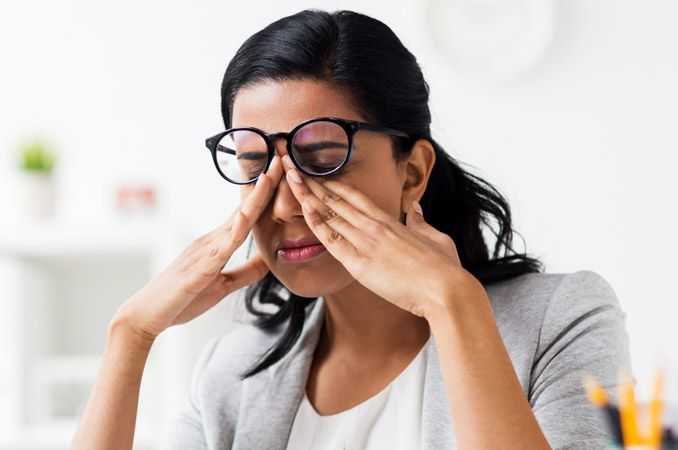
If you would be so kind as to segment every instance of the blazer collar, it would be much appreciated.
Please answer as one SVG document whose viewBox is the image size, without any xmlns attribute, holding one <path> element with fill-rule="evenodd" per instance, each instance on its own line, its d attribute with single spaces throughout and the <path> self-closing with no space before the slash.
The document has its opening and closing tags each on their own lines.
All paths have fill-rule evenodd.
<svg viewBox="0 0 678 450">
<path fill-rule="evenodd" d="M 268 368 L 244 380 L 242 389 L 240 406 L 232 450 L 285 450 L 297 410 L 303 398 L 307 379 L 324 320 L 325 308 L 324 297 L 320 297 L 308 307 L 304 327 L 299 338 L 286 356 Z M 435 339 L 431 339 L 427 348 L 426 382 L 424 388 L 422 426 L 422 450 L 435 450 L 439 448 L 455 449 L 449 412 L 449 405 L 440 370 Z"/>
</svg>

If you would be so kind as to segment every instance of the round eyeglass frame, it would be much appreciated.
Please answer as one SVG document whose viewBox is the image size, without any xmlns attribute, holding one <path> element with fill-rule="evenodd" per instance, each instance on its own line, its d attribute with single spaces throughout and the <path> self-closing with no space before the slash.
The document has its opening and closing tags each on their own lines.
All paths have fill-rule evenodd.
<svg viewBox="0 0 678 450">
<path fill-rule="evenodd" d="M 322 177 L 334 174 L 342 169 L 350 159 L 353 148 L 353 138 L 356 132 L 362 129 L 379 132 L 398 137 L 410 138 L 409 134 L 402 131 L 374 124 L 331 116 L 325 116 L 307 120 L 297 125 L 289 132 L 266 133 L 262 130 L 254 127 L 240 127 L 228 129 L 206 139 L 205 143 L 212 156 L 214 164 L 219 174 L 225 179 L 233 184 L 244 185 L 256 182 L 260 175 L 251 180 L 243 182 L 236 181 L 229 178 L 220 169 L 217 159 L 217 147 L 223 136 L 234 131 L 245 130 L 254 132 L 260 135 L 266 143 L 268 159 L 262 173 L 266 173 L 275 155 L 274 142 L 278 137 L 285 137 L 287 152 L 297 169 L 309 176 Z M 347 135 L 348 143 L 348 149 L 346 157 L 338 167 L 324 174 L 311 173 L 304 169 L 294 156 L 291 148 L 295 133 L 304 126 L 317 121 L 328 121 L 339 125 Z"/>
</svg>

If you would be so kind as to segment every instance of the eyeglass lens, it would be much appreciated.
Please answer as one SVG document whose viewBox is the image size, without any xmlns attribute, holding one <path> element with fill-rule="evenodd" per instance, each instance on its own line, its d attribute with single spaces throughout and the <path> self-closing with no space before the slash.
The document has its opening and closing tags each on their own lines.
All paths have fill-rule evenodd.
<svg viewBox="0 0 678 450">
<path fill-rule="evenodd" d="M 316 121 L 305 125 L 297 130 L 292 139 L 291 148 L 292 156 L 305 171 L 313 175 L 325 175 L 335 170 L 348 158 L 349 142 L 348 135 L 340 125 L 330 121 Z M 264 138 L 258 133 L 247 130 L 235 130 L 223 136 L 217 145 L 216 159 L 218 168 L 225 177 L 232 181 L 240 183 L 251 181 L 258 177 L 265 168 L 268 162 L 268 150 Z"/>
</svg>

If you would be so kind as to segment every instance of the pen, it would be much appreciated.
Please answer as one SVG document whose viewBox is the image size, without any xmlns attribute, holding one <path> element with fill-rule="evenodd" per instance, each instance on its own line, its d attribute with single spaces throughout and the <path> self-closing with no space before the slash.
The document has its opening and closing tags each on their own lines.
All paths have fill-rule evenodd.
<svg viewBox="0 0 678 450">
<path fill-rule="evenodd" d="M 674 450 L 678 449 L 678 440 L 673 432 L 673 429 L 670 427 L 664 427 L 663 431 L 662 440 L 662 445 L 661 450 Z"/>
</svg>

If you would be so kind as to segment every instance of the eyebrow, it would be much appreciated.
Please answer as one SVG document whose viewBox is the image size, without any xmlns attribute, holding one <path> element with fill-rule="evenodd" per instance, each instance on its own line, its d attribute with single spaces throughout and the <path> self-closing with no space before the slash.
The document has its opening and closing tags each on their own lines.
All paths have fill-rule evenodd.
<svg viewBox="0 0 678 450">
<path fill-rule="evenodd" d="M 333 141 L 322 141 L 309 144 L 295 144 L 295 147 L 307 153 L 320 151 L 325 149 L 338 148 L 345 148 L 346 146 L 339 142 Z M 237 155 L 237 159 L 252 160 L 262 159 L 266 154 L 263 152 L 243 152 L 237 153 L 236 150 L 221 145 L 217 145 L 217 150 L 228 154 Z M 358 148 L 354 142 L 353 149 L 355 150 Z"/>
<path fill-rule="evenodd" d="M 321 141 L 319 142 L 315 142 L 311 144 L 295 144 L 296 147 L 304 151 L 309 152 L 319 151 L 324 149 L 333 148 L 343 148 L 348 147 L 341 142 L 331 141 Z"/>
</svg>

